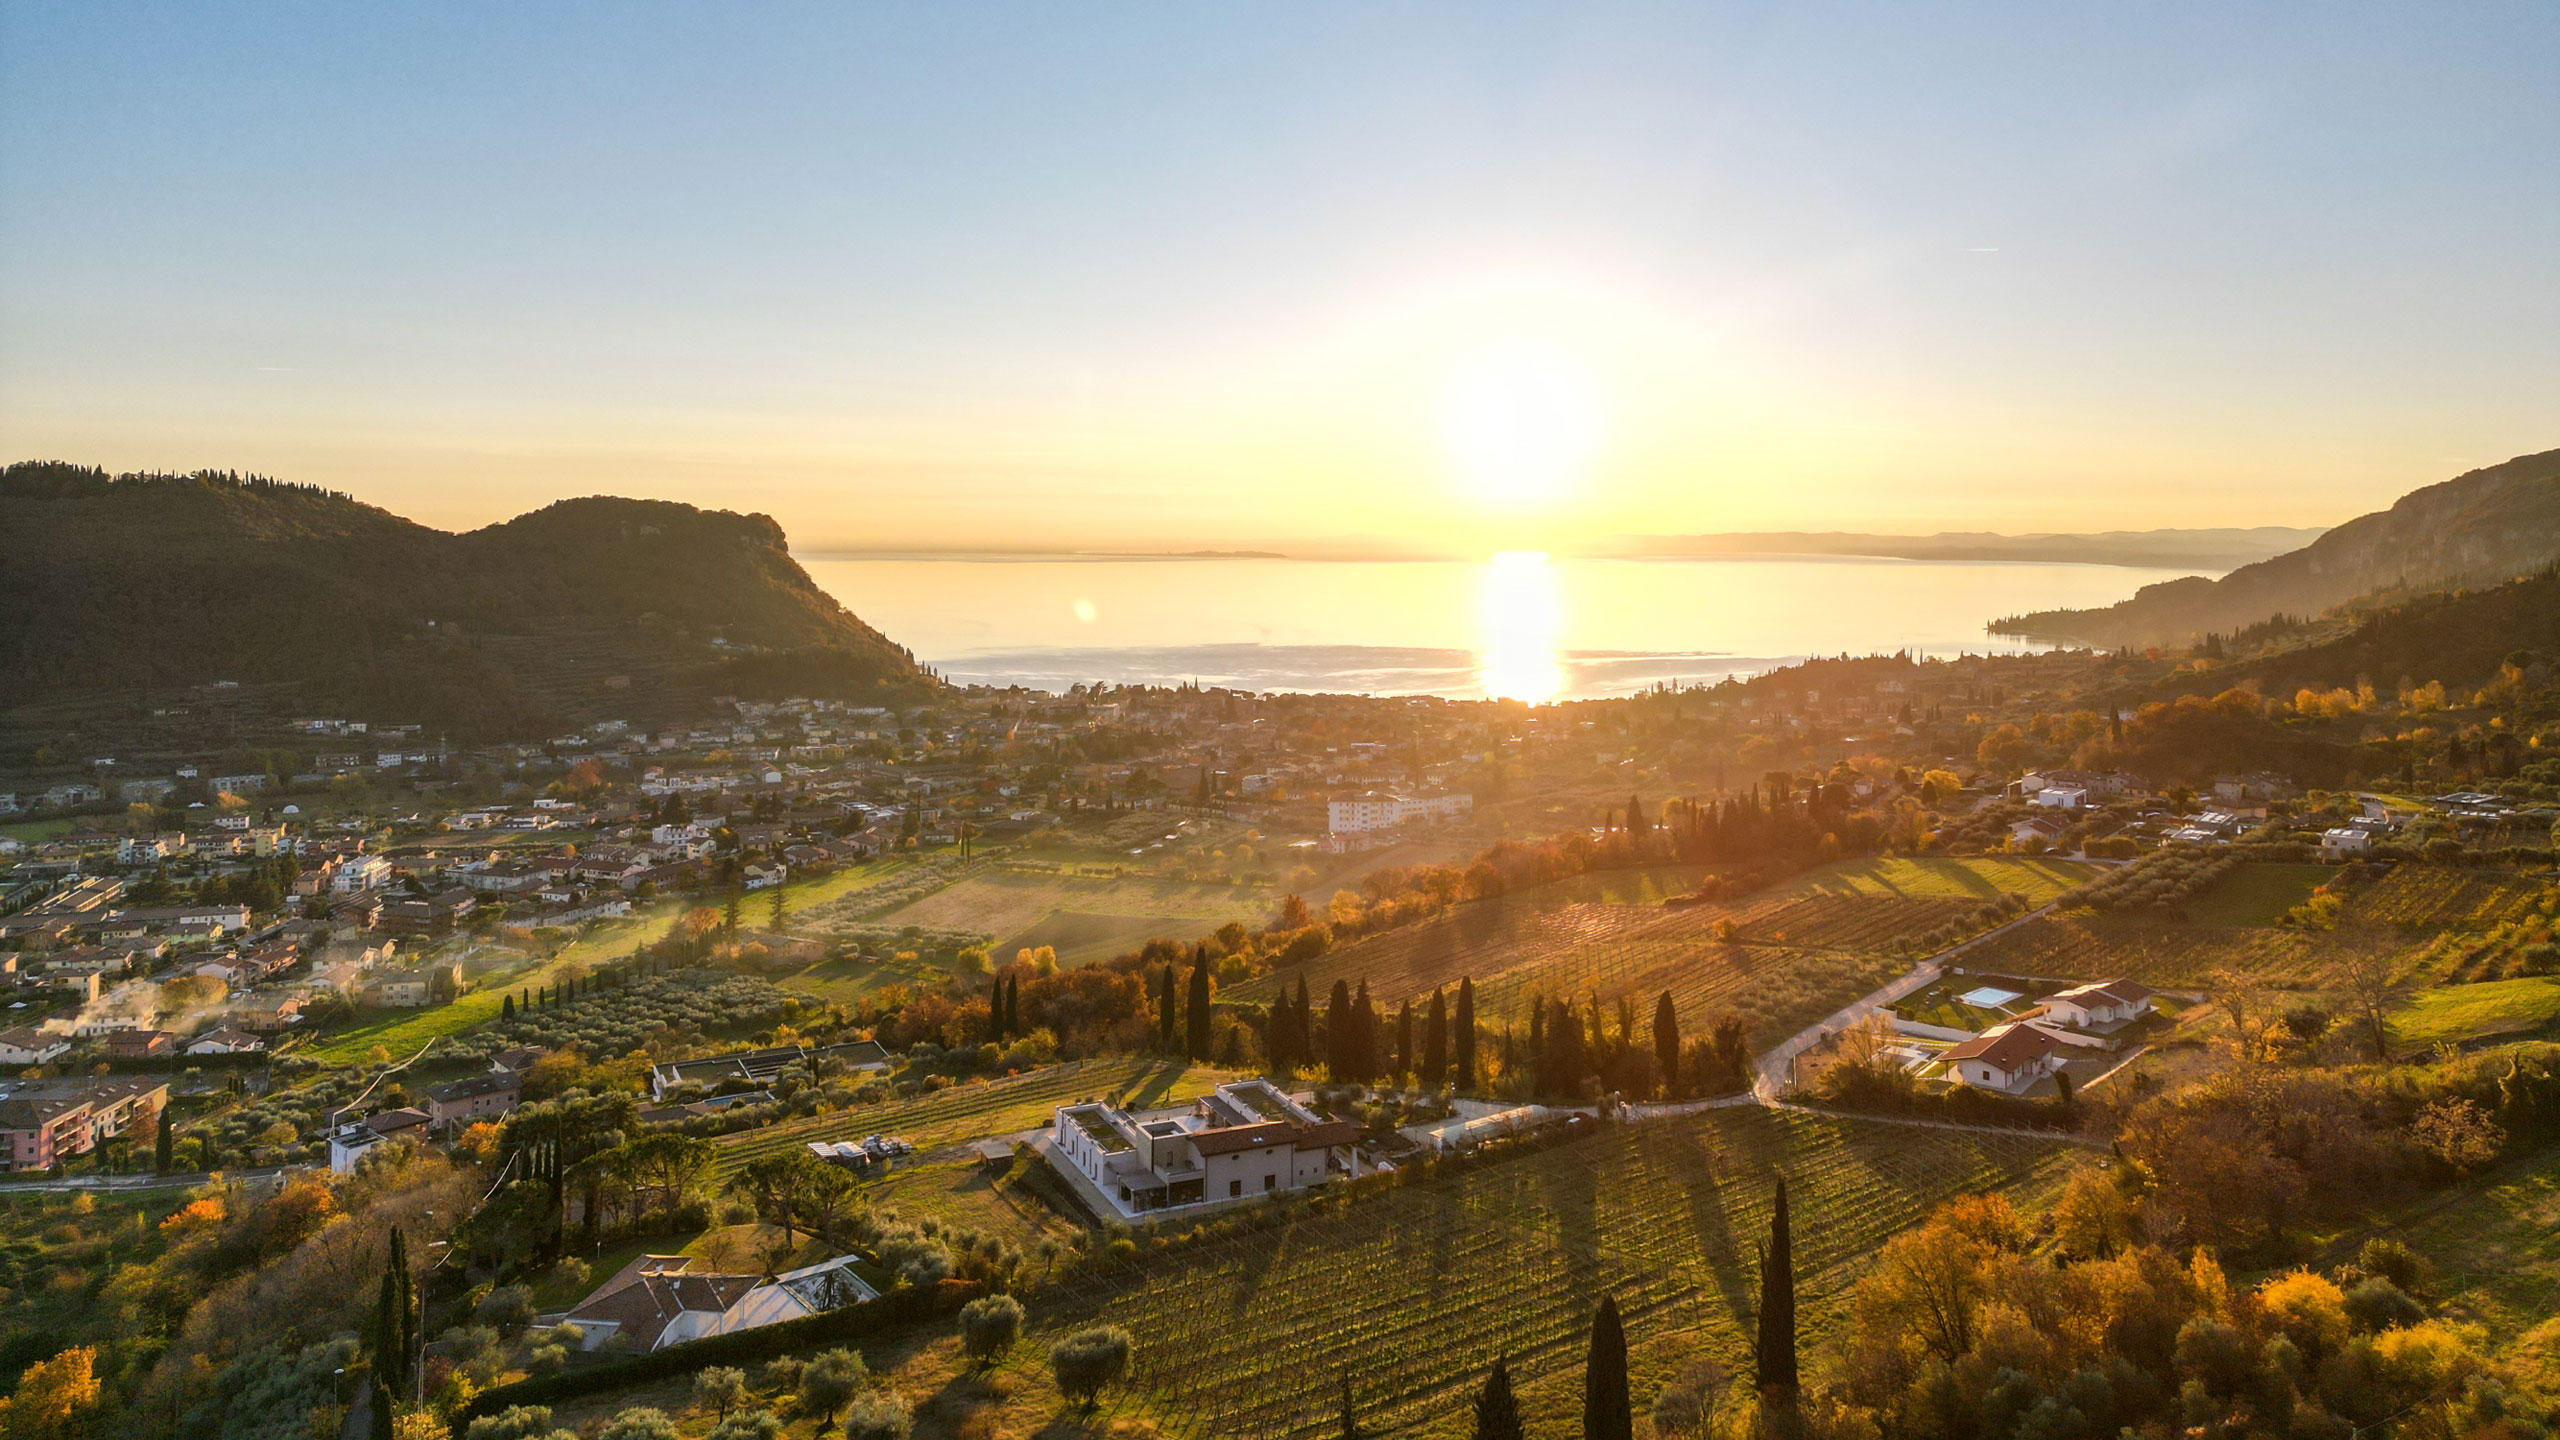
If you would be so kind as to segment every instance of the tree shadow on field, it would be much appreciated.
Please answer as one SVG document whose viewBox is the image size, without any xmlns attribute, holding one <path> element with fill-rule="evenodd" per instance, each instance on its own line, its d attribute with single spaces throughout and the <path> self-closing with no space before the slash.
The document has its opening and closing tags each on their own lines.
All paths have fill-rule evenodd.
<svg viewBox="0 0 2560 1440">
<path fill-rule="evenodd" d="M 1719 1157 L 1711 1154 L 1703 1156 L 1694 1176 L 1682 1182 L 1682 1196 L 1696 1239 L 1696 1250 L 1705 1281 L 1721 1296 L 1738 1325 L 1754 1312 L 1753 1286 L 1758 1277 L 1756 1262 L 1746 1266 L 1742 1253 L 1749 1243 L 1735 1234 L 1729 1206 L 1750 1207 L 1749 1186 L 1767 1187 L 1773 1177 L 1765 1166 L 1733 1167 L 1721 1176 L 1713 1171 L 1712 1162 Z M 1736 1156 L 1740 1146 L 1725 1149 L 1725 1157 Z M 1756 1110 L 1747 1113 L 1755 1119 L 1764 1113 Z"/>
<path fill-rule="evenodd" d="M 1124 1109 L 1139 1110 L 1154 1108 L 1166 1098 L 1187 1072 L 1189 1066 L 1179 1061 L 1169 1061 L 1153 1067 L 1130 1082 L 1116 1102 Z"/>
</svg>

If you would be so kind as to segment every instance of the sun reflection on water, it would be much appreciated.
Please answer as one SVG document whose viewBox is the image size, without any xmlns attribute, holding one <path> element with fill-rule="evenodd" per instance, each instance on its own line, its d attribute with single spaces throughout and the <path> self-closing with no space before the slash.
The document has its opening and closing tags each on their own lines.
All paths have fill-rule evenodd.
<svg viewBox="0 0 2560 1440">
<path fill-rule="evenodd" d="M 1480 685 L 1487 697 L 1541 703 L 1554 699 L 1566 686 L 1559 650 L 1563 627 L 1563 611 L 1559 588 L 1545 552 L 1510 551 L 1493 555 L 1483 567 L 1479 583 L 1480 647 Z"/>
</svg>

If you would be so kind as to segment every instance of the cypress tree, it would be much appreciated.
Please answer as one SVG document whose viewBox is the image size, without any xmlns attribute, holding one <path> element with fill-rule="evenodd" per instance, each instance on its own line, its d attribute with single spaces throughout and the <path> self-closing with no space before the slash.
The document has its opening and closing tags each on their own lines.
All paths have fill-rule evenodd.
<svg viewBox="0 0 2560 1440">
<path fill-rule="evenodd" d="M 155 1138 L 155 1172 L 164 1176 L 172 1170 L 175 1126 L 165 1115 L 158 1121 Z"/>
<path fill-rule="evenodd" d="M 1680 1036 L 1674 1001 L 1667 989 L 1659 995 L 1653 1025 L 1654 1047 L 1664 1098 L 1677 1098 L 1680 1092 L 1679 1060 Z"/>
<path fill-rule="evenodd" d="M 1524 1433 L 1518 1406 L 1514 1396 L 1505 1358 L 1499 1358 L 1487 1377 L 1475 1402 L 1473 1440 L 1523 1440 Z"/>
<path fill-rule="evenodd" d="M 1756 1383 L 1764 1398 L 1792 1405 L 1799 1385 L 1796 1349 L 1794 1288 L 1792 1273 L 1790 1232 L 1785 1182 L 1782 1177 L 1777 1181 L 1770 1237 L 1762 1256 L 1761 1298 L 1757 1320 Z"/>
<path fill-rule="evenodd" d="M 1357 1423 L 1351 1380 L 1347 1365 L 1340 1372 L 1340 1434 L 1344 1440 L 1357 1440 L 1361 1433 Z"/>
<path fill-rule="evenodd" d="M 1210 1058 L 1211 1040 L 1211 984 L 1206 947 L 1201 945 L 1196 951 L 1194 964 L 1189 979 L 1187 1001 L 1186 1052 L 1193 1060 L 1204 1061 Z"/>
<path fill-rule="evenodd" d="M 1401 1003 L 1396 1024 L 1395 1050 L 1392 1071 L 1400 1087 L 1414 1066 L 1414 1020 L 1412 1004 L 1409 999 Z"/>
<path fill-rule="evenodd" d="M 1632 1440 L 1632 1412 L 1628 1381 L 1626 1343 L 1614 1297 L 1605 1295 L 1594 1317 L 1586 1369 L 1583 1434 L 1586 1440 Z"/>
<path fill-rule="evenodd" d="M 1000 975 L 992 981 L 989 999 L 989 1034 L 991 1038 L 1000 1041 L 1006 1038 L 1004 1002 L 1004 979 Z"/>
<path fill-rule="evenodd" d="M 1421 1064 L 1421 1079 L 1424 1087 L 1436 1090 L 1444 1079 L 1447 1067 L 1446 1035 L 1447 1019 L 1443 992 L 1436 987 L 1426 1014 Z"/>
<path fill-rule="evenodd" d="M 1379 1024 L 1364 978 L 1359 984 L 1352 1009 L 1353 1043 L 1350 1057 L 1357 1071 L 1356 1078 L 1366 1084 L 1382 1071 L 1379 1056 Z"/>
<path fill-rule="evenodd" d="M 1175 981 L 1173 969 L 1169 961 L 1160 972 L 1158 990 L 1158 1038 L 1160 1049 L 1170 1054 L 1175 1048 L 1177 1015 L 1175 996 Z"/>
<path fill-rule="evenodd" d="M 511 1022 L 515 1017 L 515 1009 L 514 996 L 510 994 L 502 997 L 502 1011 L 500 1019 L 502 1023 Z"/>
<path fill-rule="evenodd" d="M 1455 1086 L 1460 1091 L 1472 1091 L 1477 1085 L 1476 1044 L 1473 991 L 1471 977 L 1462 977 L 1455 1007 L 1453 1044 L 1456 1073 Z"/>
<path fill-rule="evenodd" d="M 1019 998 L 1019 976 L 1009 976 L 1006 981 L 1005 992 L 1005 1028 L 1008 1035 L 1017 1038 L 1023 1035 Z"/>
<path fill-rule="evenodd" d="M 1350 990 L 1346 981 L 1337 978 L 1329 996 L 1326 1014 L 1326 1061 L 1330 1080 L 1340 1082 L 1354 1079 L 1353 1027 Z"/>
<path fill-rule="evenodd" d="M 1293 1004 L 1291 1037 L 1292 1053 L 1298 1065 L 1312 1067 L 1317 1061 L 1313 1040 L 1313 1014 L 1305 976 L 1302 971 L 1299 976 Z"/>
</svg>

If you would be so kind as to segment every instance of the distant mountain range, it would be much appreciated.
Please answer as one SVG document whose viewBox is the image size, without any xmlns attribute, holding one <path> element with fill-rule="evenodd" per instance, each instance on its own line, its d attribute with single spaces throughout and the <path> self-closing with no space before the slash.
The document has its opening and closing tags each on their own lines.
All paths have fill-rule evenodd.
<svg viewBox="0 0 2560 1440">
<path fill-rule="evenodd" d="M 1629 558 L 1701 558 L 1743 556 L 1824 556 L 1894 558 L 1915 560 L 2071 563 L 2156 568 L 2231 569 L 2306 545 L 2325 533 L 2318 528 L 2254 527 L 2006 535 L 1992 532 L 1943 532 L 1918 537 L 1846 532 L 1762 532 L 1633 537 L 1618 543 L 1609 553 Z"/>
<path fill-rule="evenodd" d="M 225 680 L 276 692 L 275 703 L 381 721 L 420 721 L 457 736 L 539 734 L 548 726 L 610 716 L 647 718 L 715 694 L 875 695 L 929 683 L 912 658 L 810 581 L 773 519 L 665 502 L 604 498 L 572 499 L 465 534 L 443 532 L 317 487 L 213 473 L 111 476 L 97 469 L 40 461 L 0 469 L 0 710 L 90 702 L 169 707 L 194 687 Z"/>
<path fill-rule="evenodd" d="M 2348 602 L 2416 596 L 2457 587 L 2495 585 L 2560 563 L 2560 449 L 2517 458 L 2415 491 L 2388 508 L 2344 523 L 2299 549 L 2242 567 L 2218 579 L 2192 577 L 2143 587 L 2132 598 L 2103 609 L 2037 612 L 2000 620 L 1991 627 L 1998 633 L 2101 646 L 2184 643 L 2204 634 L 2229 632 L 2281 614 L 2313 618 Z"/>
</svg>

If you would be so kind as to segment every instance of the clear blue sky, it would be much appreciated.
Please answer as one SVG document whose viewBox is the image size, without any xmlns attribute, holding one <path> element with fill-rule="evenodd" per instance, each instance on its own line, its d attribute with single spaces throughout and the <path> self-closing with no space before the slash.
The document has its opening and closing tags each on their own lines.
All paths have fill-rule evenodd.
<svg viewBox="0 0 2560 1440">
<path fill-rule="evenodd" d="M 1288 541 L 1728 528 L 2069 528 L 2336 520 L 2466 468 L 2560 440 L 2560 6 L 1882 6 L 42 5 L 0 0 L 0 451 L 133 467 L 237 466 L 331 484 L 442 524 L 483 523 L 565 494 L 618 491 L 770 511 L 810 544 Z M 1450 474 L 1443 390 L 1476 354 L 1519 341 L 1561 358 L 1598 398 L 1601 441 L 1524 518 Z"/>
</svg>

